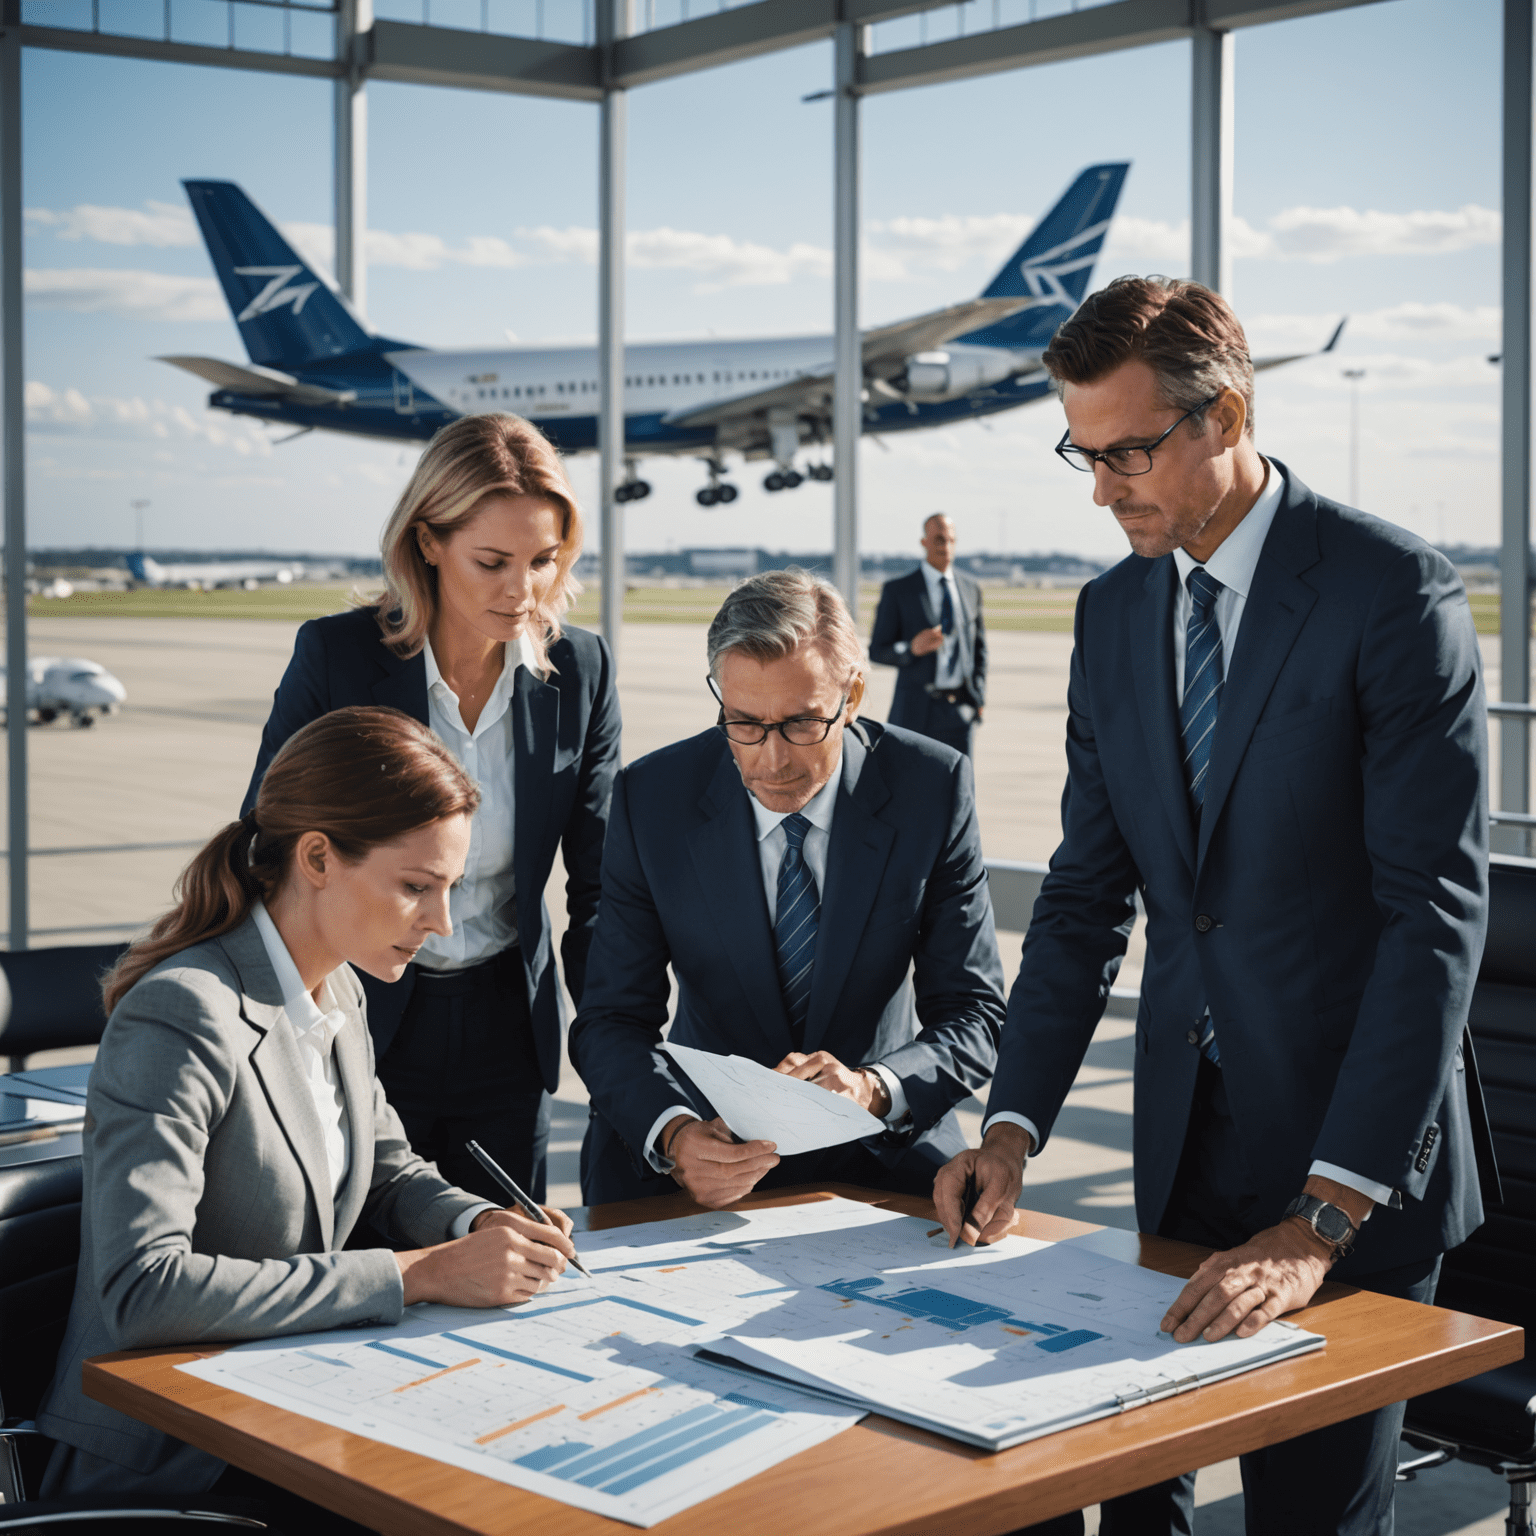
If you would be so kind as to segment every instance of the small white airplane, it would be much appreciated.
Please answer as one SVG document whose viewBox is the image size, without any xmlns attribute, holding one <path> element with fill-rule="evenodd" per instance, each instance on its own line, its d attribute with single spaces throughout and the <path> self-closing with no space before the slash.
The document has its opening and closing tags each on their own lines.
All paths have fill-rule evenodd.
<svg viewBox="0 0 1536 1536">
<path fill-rule="evenodd" d="M 48 724 L 66 714 L 76 727 L 91 727 L 97 715 L 110 715 L 126 700 L 126 690 L 122 682 L 98 663 L 82 658 L 36 656 L 28 659 L 27 708 L 36 711 L 39 724 Z M 7 680 L 4 667 L 0 665 L 0 705 L 8 704 Z"/>
<path fill-rule="evenodd" d="M 127 556 L 127 564 L 136 581 L 152 587 L 180 587 L 192 590 L 211 590 L 223 587 L 240 587 L 246 590 L 256 590 L 264 581 L 285 585 L 305 576 L 305 567 L 301 562 L 243 561 L 162 564 L 141 553 Z"/>
</svg>

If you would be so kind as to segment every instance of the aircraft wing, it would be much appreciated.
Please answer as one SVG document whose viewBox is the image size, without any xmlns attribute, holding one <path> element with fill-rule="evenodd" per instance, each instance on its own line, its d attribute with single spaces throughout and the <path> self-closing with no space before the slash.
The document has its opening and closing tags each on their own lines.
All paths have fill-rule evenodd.
<svg viewBox="0 0 1536 1536">
<path fill-rule="evenodd" d="M 1347 323 L 1348 315 L 1341 320 L 1330 338 L 1325 345 L 1313 352 L 1266 357 L 1253 359 L 1252 365 L 1255 373 L 1313 356 L 1321 355 L 1332 352 L 1340 338 Z"/>
<path fill-rule="evenodd" d="M 1031 297 L 1010 296 L 970 299 L 918 317 L 863 332 L 861 342 L 865 374 L 877 377 L 898 372 L 907 356 L 939 346 L 949 340 L 1005 318 L 1042 301 Z M 667 415 L 667 424 L 688 427 L 722 426 L 773 411 L 830 411 L 833 372 L 829 369 L 697 408 Z"/>
<path fill-rule="evenodd" d="M 235 391 L 243 394 L 275 396 L 303 405 L 346 405 L 356 400 L 356 391 L 340 391 L 302 382 L 293 376 L 258 364 L 235 364 L 212 358 L 178 355 L 157 358 L 193 374 L 221 389 Z"/>
</svg>

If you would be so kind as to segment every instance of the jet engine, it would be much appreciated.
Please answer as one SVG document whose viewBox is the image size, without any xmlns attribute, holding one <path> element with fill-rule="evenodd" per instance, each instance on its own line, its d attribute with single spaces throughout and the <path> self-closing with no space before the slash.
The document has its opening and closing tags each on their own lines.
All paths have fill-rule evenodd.
<svg viewBox="0 0 1536 1536">
<path fill-rule="evenodd" d="M 907 358 L 902 372 L 892 381 L 897 389 L 912 399 L 933 401 L 954 398 L 1005 379 L 1021 370 L 1021 360 L 1008 351 L 1000 348 L 955 346 L 947 350 L 924 351 Z"/>
</svg>

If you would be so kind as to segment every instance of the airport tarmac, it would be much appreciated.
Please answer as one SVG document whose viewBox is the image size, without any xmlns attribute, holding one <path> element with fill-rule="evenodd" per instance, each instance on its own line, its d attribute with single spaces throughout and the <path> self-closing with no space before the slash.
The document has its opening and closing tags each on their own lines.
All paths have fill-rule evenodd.
<svg viewBox="0 0 1536 1536">
<path fill-rule="evenodd" d="M 121 713 L 86 731 L 57 724 L 30 731 L 33 945 L 76 944 L 124 940 L 166 906 L 176 875 L 195 846 L 238 812 L 276 684 L 291 653 L 295 625 L 244 619 L 35 618 L 28 627 L 33 654 L 81 655 L 100 662 L 125 682 L 129 701 Z M 1070 634 L 993 633 L 987 722 L 979 733 L 975 765 L 984 848 L 990 858 L 1044 861 L 1058 840 Z M 1044 1157 L 1028 1166 L 1023 1204 L 1112 1225 L 1133 1228 L 1130 1021 L 1107 1019 L 1100 1027 Z M 705 685 L 705 628 L 701 625 L 641 624 L 623 631 L 620 675 L 626 761 L 712 724 L 716 710 Z M 1399 1491 L 1399 1536 L 1493 1536 L 1502 1531 L 1502 1483 L 1477 1468 L 1437 1468 Z M 584 1087 L 568 1066 L 554 1107 L 549 1198 L 560 1204 L 578 1204 L 577 1158 L 587 1116 Z M 1208 1469 L 1199 1487 L 1202 1536 L 1234 1536 L 1243 1529 L 1236 1462 Z M 864 712 L 883 719 L 895 681 L 892 669 L 872 667 Z M 1021 934 L 999 933 L 1005 972 L 1012 980 Z M 970 1140 L 978 1139 L 984 1102 L 974 1099 L 961 1112 Z M 1483 637 L 1491 695 L 1497 697 L 1497 639 Z M 1121 973 L 1120 985 L 1138 985 L 1139 937 Z M 548 889 L 559 892 L 564 878 L 557 869 Z M 553 923 L 562 928 L 564 916 L 551 901 Z"/>
</svg>

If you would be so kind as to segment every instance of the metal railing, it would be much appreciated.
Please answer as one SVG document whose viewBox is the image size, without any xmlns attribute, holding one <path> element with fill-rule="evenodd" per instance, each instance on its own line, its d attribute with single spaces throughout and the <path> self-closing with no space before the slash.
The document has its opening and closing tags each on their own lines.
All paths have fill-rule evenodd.
<svg viewBox="0 0 1536 1536">
<path fill-rule="evenodd" d="M 334 60 L 337 0 L 22 0 L 23 25 L 128 42 L 179 44 L 235 52 L 267 54 L 326 62 Z"/>
</svg>

